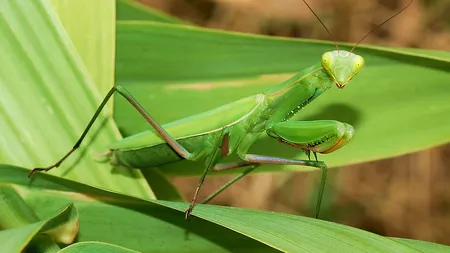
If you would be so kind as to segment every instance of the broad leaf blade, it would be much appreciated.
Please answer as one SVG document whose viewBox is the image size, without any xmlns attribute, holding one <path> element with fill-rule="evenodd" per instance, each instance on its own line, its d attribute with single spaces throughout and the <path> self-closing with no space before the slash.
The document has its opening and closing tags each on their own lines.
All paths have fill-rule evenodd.
<svg viewBox="0 0 450 253">
<path fill-rule="evenodd" d="M 116 13 L 114 1 L 98 1 L 84 0 L 70 1 L 52 0 L 52 4 L 60 20 L 71 40 L 78 54 L 81 58 L 98 90 L 102 96 L 108 92 L 114 82 L 115 40 L 115 27 Z"/>
<path fill-rule="evenodd" d="M 146 201 L 97 189 L 77 183 L 47 175 L 40 175 L 30 187 L 23 177 L 26 170 L 5 165 L 0 167 L 0 183 L 11 184 L 26 191 L 27 201 L 40 216 L 50 211 L 53 206 L 73 201 L 80 211 L 80 241 L 101 241 L 140 251 L 187 252 L 246 252 L 250 250 L 258 252 L 273 252 L 270 247 L 287 252 L 360 252 L 367 249 L 373 252 L 420 252 L 410 245 L 406 245 L 395 240 L 346 226 L 321 220 L 271 212 L 207 205 L 198 205 L 190 222 L 185 222 L 183 212 L 189 204 L 164 201 Z M 49 203 L 48 198 L 52 199 L 49 205 L 42 205 L 43 202 Z"/>
<path fill-rule="evenodd" d="M 450 252 L 450 247 L 448 246 L 443 245 L 431 242 L 416 240 L 407 239 L 401 238 L 392 238 L 392 239 L 402 243 L 402 244 L 409 245 L 424 252 L 431 253 L 446 252 Z"/>
<path fill-rule="evenodd" d="M 2 251 L 7 252 L 22 252 L 22 251 L 34 237 L 41 233 L 48 231 L 50 229 L 57 227 L 66 223 L 72 223 L 74 226 L 73 222 L 77 217 L 77 210 L 72 204 L 68 204 L 67 206 L 56 214 L 52 213 L 51 217 L 44 220 L 13 228 L 0 231 L 0 242 L 2 246 Z M 76 236 L 72 235 L 72 239 Z"/>
<path fill-rule="evenodd" d="M 74 145 L 99 104 L 101 97 L 90 75 L 86 69 L 48 1 L 2 1 L 0 16 L 0 51 L 3 59 L 0 64 L 0 92 L 2 96 L 0 103 L 0 130 L 3 134 L 0 139 L 0 161 L 23 166 L 30 168 L 50 165 L 65 154 Z M 61 168 L 55 169 L 52 173 L 90 184 L 143 197 L 153 196 L 138 170 L 121 170 L 120 174 L 111 173 L 111 165 L 99 164 L 94 160 L 94 155 L 105 151 L 107 144 L 119 137 L 114 123 L 102 115 L 83 145 L 91 147 L 87 149 L 81 148 L 73 157 L 69 158 Z M 96 141 L 89 145 L 94 136 Z M 79 14 L 78 19 L 86 18 Z M 112 20 L 109 26 L 114 26 Z"/>
<path fill-rule="evenodd" d="M 98 242 L 85 242 L 83 243 L 77 243 L 67 247 L 59 251 L 59 253 L 79 253 L 77 252 L 86 253 L 99 253 L 103 252 L 114 253 L 137 253 L 137 251 L 132 250 L 122 247 L 116 245 Z"/>
<path fill-rule="evenodd" d="M 161 22 L 168 23 L 178 23 L 180 24 L 184 22 L 174 17 L 165 14 L 153 9 L 148 8 L 144 5 L 132 0 L 116 0 L 117 12 L 117 20 L 141 20 Z"/>
<path fill-rule="evenodd" d="M 146 202 L 126 196 L 105 191 L 71 181 L 44 174 L 38 175 L 31 184 L 26 179 L 27 170 L 7 165 L 0 165 L 0 184 L 4 183 L 16 186 L 26 193 L 24 198 L 39 216 L 45 217 L 53 212 L 59 206 L 73 202 L 80 212 L 80 231 L 78 235 L 78 242 L 93 241 L 101 241 L 144 252 L 246 252 L 250 249 L 260 252 L 277 252 L 270 247 L 224 228 L 206 221 L 198 220 L 193 223 L 184 221 L 184 213 L 163 206 L 157 203 Z"/>
<path fill-rule="evenodd" d="M 195 212 L 197 216 L 228 228 L 271 246 L 283 252 L 360 252 L 370 248 L 370 252 L 416 252 L 413 247 L 409 247 L 385 237 L 384 237 L 350 227 L 317 219 L 279 213 L 228 207 L 210 206 L 198 206 Z M 172 202 L 161 202 L 166 205 L 182 211 L 187 205 Z"/>
</svg>

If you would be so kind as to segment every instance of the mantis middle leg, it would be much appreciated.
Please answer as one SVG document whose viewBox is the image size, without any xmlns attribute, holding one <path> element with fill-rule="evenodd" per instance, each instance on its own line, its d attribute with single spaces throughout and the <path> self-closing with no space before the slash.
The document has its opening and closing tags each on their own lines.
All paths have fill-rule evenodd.
<svg viewBox="0 0 450 253">
<path fill-rule="evenodd" d="M 234 169 L 244 167 L 249 167 L 229 181 L 213 193 L 206 198 L 202 203 L 206 203 L 208 202 L 231 185 L 239 180 L 254 170 L 259 166 L 265 164 L 292 165 L 297 165 L 308 166 L 318 168 L 322 170 L 321 182 L 316 207 L 316 212 L 315 217 L 318 218 L 319 213 L 323 194 L 327 176 L 327 167 L 325 163 L 320 161 L 301 160 L 281 158 L 277 157 L 264 156 L 252 154 L 246 154 L 244 157 L 244 161 L 235 163 L 223 164 L 219 164 L 213 168 L 213 171 L 220 171 Z"/>
<path fill-rule="evenodd" d="M 205 202 L 210 200 L 219 193 L 238 180 L 253 170 L 259 165 L 264 164 L 295 165 L 311 166 L 322 170 L 321 182 L 316 207 L 316 218 L 318 217 L 327 176 L 327 165 L 323 162 L 317 161 L 317 152 L 322 153 L 330 153 L 340 148 L 350 141 L 354 132 L 353 126 L 333 120 L 319 120 L 317 121 L 291 121 L 274 123 L 267 131 L 268 135 L 276 139 L 282 143 L 301 149 L 305 152 L 309 160 L 301 160 L 267 156 L 263 156 L 254 154 L 239 154 L 243 161 L 237 163 L 225 164 L 220 164 L 214 168 L 214 171 L 237 168 L 247 166 L 252 166 L 231 180 L 207 198 Z M 310 155 L 312 151 L 316 161 L 310 161 Z"/>
</svg>

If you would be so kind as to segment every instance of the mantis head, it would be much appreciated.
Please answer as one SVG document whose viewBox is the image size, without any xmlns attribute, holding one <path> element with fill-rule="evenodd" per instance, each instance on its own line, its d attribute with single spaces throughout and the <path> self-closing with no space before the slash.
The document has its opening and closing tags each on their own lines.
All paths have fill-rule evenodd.
<svg viewBox="0 0 450 253">
<path fill-rule="evenodd" d="M 342 88 L 363 68 L 364 64 L 364 58 L 360 56 L 350 52 L 342 50 L 334 50 L 336 51 L 327 52 L 322 55 L 321 61 L 322 65 L 328 73 L 334 80 L 338 88 Z"/>
<path fill-rule="evenodd" d="M 364 65 L 364 60 L 360 55 L 353 54 L 353 50 L 366 38 L 376 30 L 387 22 L 395 17 L 405 10 L 411 5 L 414 0 L 410 0 L 408 4 L 399 11 L 374 28 L 368 33 L 360 39 L 350 51 L 340 50 L 335 40 L 333 40 L 331 33 L 325 25 L 305 0 L 302 0 L 305 4 L 310 10 L 325 29 L 334 43 L 336 47 L 336 51 L 327 52 L 322 55 L 322 65 L 335 81 L 338 88 L 342 88 L 361 70 Z"/>
</svg>

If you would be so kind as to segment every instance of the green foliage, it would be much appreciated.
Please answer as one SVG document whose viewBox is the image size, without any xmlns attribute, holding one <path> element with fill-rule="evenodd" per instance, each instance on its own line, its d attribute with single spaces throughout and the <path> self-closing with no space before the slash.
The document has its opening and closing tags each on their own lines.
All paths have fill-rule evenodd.
<svg viewBox="0 0 450 253">
<path fill-rule="evenodd" d="M 109 143 L 120 137 L 115 123 L 104 115 L 87 141 L 87 145 L 61 167 L 50 173 L 64 178 L 41 174 L 30 180 L 26 176 L 30 167 L 48 165 L 70 149 L 90 118 L 102 97 L 112 84 L 114 60 L 114 4 L 110 1 L 77 1 L 43 0 L 39 1 L 0 1 L 0 51 L 3 59 L 0 63 L 1 112 L 0 117 L 0 162 L 16 165 L 0 165 L 0 244 L 4 252 L 271 252 L 279 251 L 294 252 L 450 252 L 449 247 L 425 242 L 385 237 L 339 224 L 293 215 L 199 204 L 190 222 L 183 220 L 187 204 L 179 202 L 180 196 L 163 174 L 197 174 L 190 164 L 159 168 L 143 176 L 140 171 L 115 168 L 105 163 L 99 163 L 95 155 L 104 151 Z M 116 80 L 128 88 L 162 123 L 202 111 L 262 90 L 289 77 L 290 73 L 317 62 L 322 52 L 333 49 L 331 43 L 309 40 L 283 39 L 223 32 L 182 25 L 178 20 L 147 9 L 133 2 L 122 0 L 117 2 L 118 19 L 127 20 L 136 17 L 141 21 L 117 21 L 117 35 Z M 326 156 L 332 165 L 341 165 L 393 156 L 449 142 L 449 119 L 445 113 L 449 109 L 445 94 L 449 92 L 449 56 L 433 51 L 362 46 L 356 51 L 366 58 L 367 66 L 345 90 L 334 90 L 306 109 L 301 118 L 335 119 L 354 124 L 358 131 L 356 140 L 336 155 Z M 127 135 L 146 129 L 148 125 L 122 100 L 117 100 L 115 119 L 120 129 Z M 263 140 L 257 150 L 263 153 L 274 149 L 275 142 Z M 294 155 L 292 150 L 277 145 L 282 153 Z"/>
<path fill-rule="evenodd" d="M 144 252 L 275 252 L 275 249 L 286 252 L 322 252 L 332 249 L 336 252 L 360 252 L 367 248 L 372 252 L 418 252 L 422 249 L 436 249 L 433 244 L 411 242 L 406 244 L 401 240 L 388 238 L 350 227 L 312 218 L 269 212 L 208 205 L 198 205 L 195 211 L 195 216 L 187 223 L 183 218 L 183 211 L 188 207 L 187 203 L 163 201 L 147 201 L 129 196 L 106 191 L 46 174 L 39 174 L 30 185 L 26 176 L 28 170 L 17 167 L 2 165 L 0 169 L 0 185 L 6 184 L 18 190 L 16 194 L 40 217 L 48 217 L 61 207 L 71 203 L 78 208 L 80 229 L 77 240 L 80 245 L 80 249 L 87 250 L 91 247 L 113 247 L 109 245 L 92 245 L 82 248 L 83 242 L 96 241 L 117 245 Z M 450 248 L 443 245 L 440 252 L 450 252 Z M 8 200 L 8 195 L 2 195 L 0 202 Z M 34 235 L 38 235 L 42 232 L 35 231 Z M 23 210 L 12 210 L 19 213 Z M 65 222 L 65 218 L 58 221 Z"/>
<path fill-rule="evenodd" d="M 131 0 L 116 0 L 116 8 L 117 6 L 116 19 L 119 20 L 136 20 L 155 21 L 169 23 L 176 23 L 180 24 L 183 22 L 173 17 L 168 16 L 155 10 L 147 8 L 143 5 L 138 2 Z"/>
<path fill-rule="evenodd" d="M 26 167 L 47 166 L 70 149 L 85 127 L 101 100 L 104 92 L 99 92 L 103 80 L 108 80 L 110 86 L 113 76 L 114 33 L 110 32 L 114 25 L 114 14 L 102 15 L 98 12 L 86 13 L 82 16 L 76 15 L 71 21 L 66 19 L 61 23 L 55 10 L 70 10 L 79 12 L 83 9 L 90 8 L 92 0 L 82 1 L 58 1 L 62 4 L 56 9 L 47 1 L 28 1 L 19 3 L 18 1 L 2 1 L 0 7 L 0 47 L 2 59 L 0 63 L 1 108 L 0 131 L 2 133 L 0 158 L 2 163 L 8 163 Z M 86 143 L 92 142 L 89 149 L 82 148 L 74 157 L 69 158 L 66 165 L 73 165 L 74 170 L 67 167 L 55 170 L 56 174 L 64 177 L 100 187 L 115 190 L 142 197 L 151 197 L 152 193 L 139 171 L 135 170 L 122 170 L 120 174 L 111 172 L 111 166 L 107 164 L 100 164 L 93 159 L 81 159 L 83 153 L 91 157 L 106 150 L 106 144 L 119 137 L 116 124 L 103 115 L 92 132 Z M 96 67 L 106 61 L 111 65 L 108 71 Z M 92 27 L 94 23 L 103 27 L 90 32 L 85 26 Z M 98 8 L 104 11 L 114 12 L 114 8 L 105 4 L 104 8 Z M 90 61 L 89 70 L 83 62 Z M 80 25 L 78 30 L 74 28 L 75 24 Z M 96 19 L 107 20 L 95 22 Z M 84 37 L 89 43 L 83 40 L 80 36 Z M 72 29 L 66 30 L 66 25 Z M 92 76 L 97 76 L 95 82 Z M 103 35 L 108 39 L 102 40 Z"/>
</svg>

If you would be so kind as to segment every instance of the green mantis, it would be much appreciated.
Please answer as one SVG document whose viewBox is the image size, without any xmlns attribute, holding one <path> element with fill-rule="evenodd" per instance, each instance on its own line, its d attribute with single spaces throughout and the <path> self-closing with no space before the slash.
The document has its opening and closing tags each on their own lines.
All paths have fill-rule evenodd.
<svg viewBox="0 0 450 253">
<path fill-rule="evenodd" d="M 369 33 L 349 51 L 339 50 L 336 43 L 336 50 L 324 53 L 319 62 L 303 70 L 288 80 L 261 93 L 253 95 L 208 111 L 163 125 L 158 123 L 123 86 L 117 85 L 109 91 L 73 148 L 54 165 L 43 168 L 36 168 L 30 172 L 30 176 L 39 171 L 47 171 L 58 166 L 79 147 L 105 105 L 116 91 L 123 96 L 142 116 L 153 127 L 147 131 L 123 139 L 111 144 L 109 156 L 112 164 L 126 167 L 144 169 L 184 160 L 196 161 L 205 160 L 204 171 L 200 179 L 190 205 L 184 217 L 188 219 L 194 208 L 200 188 L 209 172 L 245 168 L 243 172 L 219 189 L 203 202 L 207 202 L 230 185 L 263 164 L 310 166 L 321 170 L 322 174 L 316 207 L 316 219 L 319 215 L 321 202 L 327 177 L 327 165 L 317 159 L 317 153 L 325 154 L 338 150 L 352 139 L 354 132 L 352 125 L 332 120 L 304 121 L 293 121 L 289 119 L 319 96 L 335 85 L 342 90 L 363 67 L 364 58 L 352 52 Z M 308 160 L 302 160 L 253 154 L 248 151 L 260 138 L 266 134 L 280 142 L 301 150 L 306 153 Z M 235 153 L 239 158 L 238 162 L 224 163 L 221 159 Z M 405 8 L 381 24 L 383 24 L 408 7 L 412 0 Z M 311 152 L 315 159 L 311 160 Z"/>
</svg>

